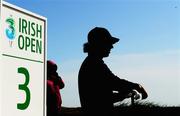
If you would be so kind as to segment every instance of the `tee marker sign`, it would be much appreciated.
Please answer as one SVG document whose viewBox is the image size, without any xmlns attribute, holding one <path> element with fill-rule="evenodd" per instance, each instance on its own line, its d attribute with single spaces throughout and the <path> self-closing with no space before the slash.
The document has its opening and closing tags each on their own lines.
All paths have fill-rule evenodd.
<svg viewBox="0 0 180 116">
<path fill-rule="evenodd" d="M 26 10 L 16 6 L 0 0 L 0 116 L 46 116 L 46 47 L 47 27 L 46 29 L 47 22 L 46 18 Z"/>
</svg>

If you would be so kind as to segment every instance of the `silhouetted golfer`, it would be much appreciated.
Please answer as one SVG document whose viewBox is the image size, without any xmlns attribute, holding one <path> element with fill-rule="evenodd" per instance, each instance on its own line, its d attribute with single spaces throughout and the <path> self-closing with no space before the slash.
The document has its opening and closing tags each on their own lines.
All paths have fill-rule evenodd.
<svg viewBox="0 0 180 116">
<path fill-rule="evenodd" d="M 49 60 L 47 62 L 47 116 L 59 116 L 60 114 L 61 107 L 62 101 L 60 93 L 60 89 L 64 88 L 64 83 L 60 76 L 58 75 L 57 70 L 58 67 L 57 66 L 53 61 Z"/>
<path fill-rule="evenodd" d="M 126 80 L 122 79 L 121 79 L 113 74 L 103 60 L 104 57 L 108 57 L 111 49 L 113 48 L 113 44 L 114 44 L 119 41 L 119 39 L 111 36 L 107 29 L 99 27 L 94 27 L 88 34 L 88 42 L 84 44 L 84 52 L 89 54 L 88 55 L 82 64 L 80 69 L 79 71 L 78 80 L 79 90 L 80 100 L 82 108 L 87 114 L 94 115 L 111 115 L 112 113 L 113 107 L 113 103 L 116 101 L 114 96 L 113 91 L 118 91 L 119 93 L 119 100 L 120 100 L 124 99 L 127 94 L 134 89 L 135 89 L 142 94 L 143 99 L 147 98 L 147 94 L 143 88 L 143 87 L 136 83 L 130 82 Z"/>
</svg>

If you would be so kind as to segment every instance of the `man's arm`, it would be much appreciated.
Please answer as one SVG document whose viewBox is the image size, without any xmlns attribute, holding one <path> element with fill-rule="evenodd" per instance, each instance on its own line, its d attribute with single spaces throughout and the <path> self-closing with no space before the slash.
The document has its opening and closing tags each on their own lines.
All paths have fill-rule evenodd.
<svg viewBox="0 0 180 116">
<path fill-rule="evenodd" d="M 120 94 L 124 94 L 124 95 L 129 93 L 134 89 L 138 91 L 142 96 L 142 99 L 146 99 L 148 96 L 147 92 L 145 90 L 140 84 L 131 82 L 127 80 L 119 78 L 119 77 L 113 74 L 105 64 L 104 63 L 106 70 L 105 68 L 108 78 L 109 76 L 109 81 L 112 88 L 112 90 L 117 91 L 121 92 L 120 93 Z"/>
</svg>

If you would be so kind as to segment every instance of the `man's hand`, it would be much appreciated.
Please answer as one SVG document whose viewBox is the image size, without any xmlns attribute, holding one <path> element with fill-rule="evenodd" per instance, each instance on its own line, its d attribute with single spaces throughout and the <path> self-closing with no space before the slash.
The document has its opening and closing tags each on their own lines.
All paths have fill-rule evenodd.
<svg viewBox="0 0 180 116">
<path fill-rule="evenodd" d="M 142 98 L 142 99 L 146 99 L 148 96 L 148 95 L 144 88 L 139 84 L 138 85 L 136 89 L 140 94 L 141 92 Z"/>
</svg>

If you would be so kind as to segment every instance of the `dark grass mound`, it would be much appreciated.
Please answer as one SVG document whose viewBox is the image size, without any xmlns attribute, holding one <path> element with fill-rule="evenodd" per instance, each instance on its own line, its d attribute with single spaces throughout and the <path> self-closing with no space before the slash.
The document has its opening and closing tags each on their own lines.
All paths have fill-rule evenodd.
<svg viewBox="0 0 180 116">
<path fill-rule="evenodd" d="M 142 103 L 139 102 L 135 103 L 132 107 L 132 105 L 125 104 L 121 104 L 117 105 L 116 106 L 114 109 L 114 114 L 110 115 L 113 116 L 128 116 L 126 115 L 131 116 L 180 116 L 180 107 L 174 106 L 160 106 L 156 104 L 150 103 L 144 103 L 146 102 Z M 82 111 L 80 107 L 75 108 L 71 108 L 63 107 L 62 110 L 61 116 L 84 116 Z"/>
<path fill-rule="evenodd" d="M 83 113 L 80 107 L 72 107 L 74 108 L 66 107 L 62 107 L 61 112 L 61 114 L 59 115 L 64 116 L 83 116 Z"/>
<path fill-rule="evenodd" d="M 131 115 L 149 116 L 157 116 L 155 115 L 160 116 L 180 116 L 180 107 L 170 106 L 161 106 L 157 104 L 145 102 L 137 102 L 133 105 L 121 104 L 116 107 L 115 107 L 114 111 L 116 116 L 130 115 L 133 116 Z"/>
</svg>

